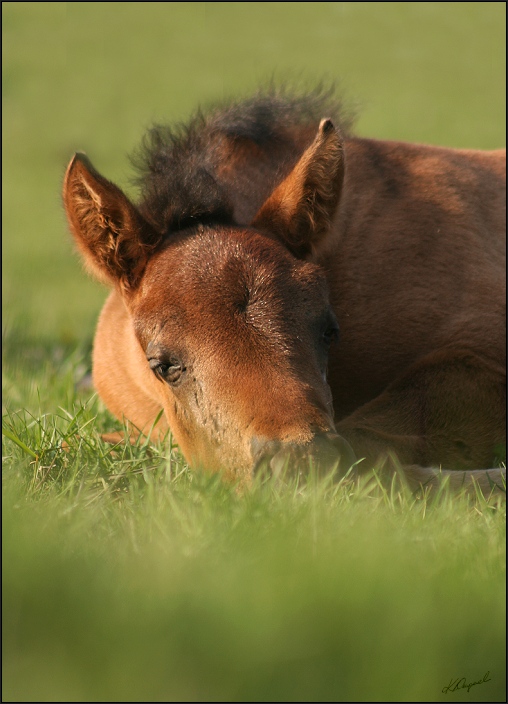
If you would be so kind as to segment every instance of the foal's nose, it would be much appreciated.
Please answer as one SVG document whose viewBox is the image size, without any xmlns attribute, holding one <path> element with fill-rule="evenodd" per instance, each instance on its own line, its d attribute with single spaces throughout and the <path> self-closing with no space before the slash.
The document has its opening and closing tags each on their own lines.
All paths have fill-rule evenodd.
<svg viewBox="0 0 508 704">
<path fill-rule="evenodd" d="M 254 437 L 251 442 L 251 450 L 254 462 L 254 473 L 261 471 L 268 471 L 271 475 L 280 476 L 285 472 L 289 476 L 304 475 L 312 468 L 319 475 L 323 475 L 335 469 L 337 478 L 343 476 L 357 460 L 355 454 L 349 443 L 335 432 L 317 433 L 310 442 L 305 444 L 286 443 L 276 440 Z"/>
</svg>

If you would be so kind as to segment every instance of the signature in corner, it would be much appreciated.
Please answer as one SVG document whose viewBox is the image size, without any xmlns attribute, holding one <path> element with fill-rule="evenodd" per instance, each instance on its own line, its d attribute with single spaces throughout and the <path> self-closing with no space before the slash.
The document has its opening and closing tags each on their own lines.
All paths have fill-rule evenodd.
<svg viewBox="0 0 508 704">
<path fill-rule="evenodd" d="M 489 678 L 490 671 L 487 672 L 482 679 L 468 683 L 467 682 L 465 677 L 456 679 L 450 681 L 449 685 L 445 686 L 442 690 L 443 693 L 454 692 L 460 689 L 467 689 L 468 693 L 474 685 L 482 684 L 491 680 L 490 676 Z"/>
</svg>

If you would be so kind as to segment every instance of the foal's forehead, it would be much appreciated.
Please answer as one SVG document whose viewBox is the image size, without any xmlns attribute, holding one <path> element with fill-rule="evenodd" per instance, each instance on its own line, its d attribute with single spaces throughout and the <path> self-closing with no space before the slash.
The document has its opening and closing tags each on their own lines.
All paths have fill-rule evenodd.
<svg viewBox="0 0 508 704">
<path fill-rule="evenodd" d="M 250 229 L 198 227 L 189 232 L 181 233 L 170 241 L 149 263 L 132 305 L 137 333 L 144 339 L 174 328 L 180 333 L 206 326 L 223 331 L 241 329 L 245 319 L 263 326 L 269 320 L 293 319 L 299 309 L 306 318 L 305 308 L 320 310 L 327 300 L 327 287 L 323 272 L 314 264 L 298 260 L 280 243 L 261 233 Z"/>
<path fill-rule="evenodd" d="M 275 344 L 284 352 L 287 342 L 299 329 L 303 336 L 309 322 L 328 305 L 328 291 L 323 271 L 314 264 L 296 259 L 283 245 L 260 232 L 235 228 L 216 229 L 203 227 L 175 238 L 149 262 L 141 284 L 131 303 L 131 311 L 137 336 L 144 347 L 151 341 L 160 344 L 171 338 L 173 344 L 201 345 L 206 337 L 209 350 L 216 349 L 223 354 L 238 347 L 242 340 L 257 348 L 260 357 L 265 346 L 270 352 Z"/>
<path fill-rule="evenodd" d="M 160 287 L 162 283 L 169 287 L 182 286 L 197 290 L 203 286 L 210 292 L 210 286 L 217 282 L 235 289 L 239 283 L 249 288 L 270 282 L 276 285 L 302 286 L 323 283 L 323 277 L 319 268 L 310 263 L 298 260 L 278 241 L 252 229 L 199 226 L 191 231 L 180 234 L 168 242 L 165 248 L 153 257 L 147 268 L 142 287 L 146 290 Z"/>
</svg>

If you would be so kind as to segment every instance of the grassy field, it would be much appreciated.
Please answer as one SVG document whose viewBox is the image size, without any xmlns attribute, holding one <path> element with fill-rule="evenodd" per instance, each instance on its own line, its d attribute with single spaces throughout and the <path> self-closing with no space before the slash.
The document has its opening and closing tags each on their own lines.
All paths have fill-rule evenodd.
<svg viewBox="0 0 508 704">
<path fill-rule="evenodd" d="M 243 496 L 216 478 L 190 472 L 172 444 L 111 447 L 101 442 L 99 432 L 119 427 L 86 385 L 94 325 L 106 291 L 85 276 L 72 249 L 59 198 L 65 166 L 75 150 L 85 150 L 98 168 L 132 195 L 127 155 L 153 120 L 184 120 L 200 102 L 247 94 L 272 75 L 302 80 L 339 79 L 352 104 L 360 106 L 356 132 L 368 136 L 490 149 L 505 144 L 505 3 L 21 3 L 3 2 L 3 416 L 3 701 L 505 701 L 505 504 L 443 495 L 432 501 L 370 484 L 330 486 L 324 481 L 301 485 L 260 482 Z"/>
</svg>

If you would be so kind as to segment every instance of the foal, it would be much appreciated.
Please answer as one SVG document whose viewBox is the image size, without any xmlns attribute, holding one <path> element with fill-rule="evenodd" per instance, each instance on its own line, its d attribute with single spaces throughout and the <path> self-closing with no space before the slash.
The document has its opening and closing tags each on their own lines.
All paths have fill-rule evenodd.
<svg viewBox="0 0 508 704">
<path fill-rule="evenodd" d="M 319 464 L 338 462 L 344 471 L 358 458 L 360 469 L 396 456 L 412 486 L 437 482 L 440 467 L 455 487 L 476 480 L 485 492 L 502 482 L 502 471 L 490 468 L 500 461 L 505 443 L 506 405 L 505 152 L 478 152 L 364 139 L 352 136 L 332 97 L 319 92 L 299 96 L 273 91 L 197 116 L 182 128 L 152 128 L 138 157 L 141 201 L 135 206 L 118 187 L 101 176 L 82 153 L 73 157 L 64 179 L 64 205 L 76 243 L 90 271 L 113 288 L 99 319 L 94 350 L 94 383 L 110 412 L 156 438 L 171 430 L 188 462 L 246 481 L 261 464 L 277 471 L 282 465 L 311 457 Z"/>
</svg>

